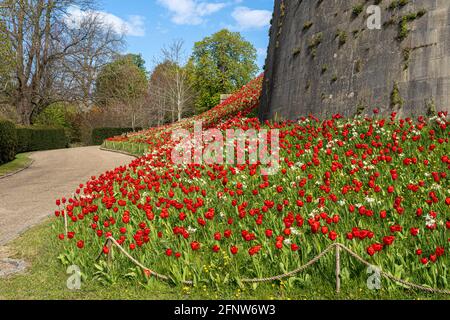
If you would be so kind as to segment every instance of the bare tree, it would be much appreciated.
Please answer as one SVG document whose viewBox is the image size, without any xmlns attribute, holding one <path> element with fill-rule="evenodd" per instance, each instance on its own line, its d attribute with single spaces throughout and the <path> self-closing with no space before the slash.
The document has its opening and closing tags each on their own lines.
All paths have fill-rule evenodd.
<svg viewBox="0 0 450 320">
<path fill-rule="evenodd" d="M 145 107 L 145 99 L 148 83 L 146 72 L 137 66 L 134 62 L 134 55 L 131 54 L 119 57 L 114 61 L 106 65 L 101 71 L 97 79 L 95 91 L 96 100 L 100 107 L 116 113 L 120 113 L 124 119 L 129 119 L 129 123 L 134 130 L 138 124 L 142 124 L 143 115 Z"/>
<path fill-rule="evenodd" d="M 167 86 L 167 80 L 165 74 L 167 69 L 166 64 L 169 62 L 164 62 L 157 65 L 152 72 L 150 77 L 147 98 L 147 103 L 152 115 L 149 120 L 150 120 L 150 126 L 156 125 L 160 126 L 165 123 L 166 117 L 169 113 L 173 116 L 173 106 L 169 102 Z"/>
<path fill-rule="evenodd" d="M 57 101 L 65 101 L 81 97 L 84 102 L 89 101 L 95 76 L 99 66 L 109 56 L 121 39 L 114 35 L 111 28 L 105 28 L 98 16 L 88 14 L 76 29 L 68 21 L 69 9 L 75 7 L 85 11 L 93 6 L 96 1 L 80 0 L 4 0 L 0 9 L 0 18 L 5 27 L 5 32 L 16 55 L 14 75 L 15 88 L 13 99 L 23 124 L 30 124 L 32 117 L 48 105 Z"/>
<path fill-rule="evenodd" d="M 115 32 L 111 26 L 105 24 L 100 15 L 92 10 L 84 15 L 81 21 L 67 30 L 65 43 L 77 43 L 59 62 L 58 68 L 53 72 L 57 75 L 59 89 L 58 91 L 67 95 L 63 98 L 77 103 L 81 110 L 79 111 L 85 111 L 91 108 L 94 103 L 94 94 L 95 82 L 99 72 L 105 65 L 113 60 L 113 59 L 124 46 L 123 35 Z"/>
</svg>

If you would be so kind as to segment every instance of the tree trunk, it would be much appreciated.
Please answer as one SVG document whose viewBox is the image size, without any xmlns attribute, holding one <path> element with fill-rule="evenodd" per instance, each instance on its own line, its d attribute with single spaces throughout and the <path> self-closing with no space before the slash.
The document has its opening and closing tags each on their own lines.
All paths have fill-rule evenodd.
<svg viewBox="0 0 450 320">
<path fill-rule="evenodd" d="M 170 122 L 174 123 L 175 121 L 175 111 L 174 107 L 172 107 L 171 114 L 171 119 L 172 121 Z"/>
<path fill-rule="evenodd" d="M 31 123 L 31 117 L 33 109 L 33 105 L 29 96 L 28 92 L 22 92 L 18 95 L 18 99 L 16 103 L 18 112 L 20 117 L 20 123 L 23 125 L 30 125 Z"/>
</svg>

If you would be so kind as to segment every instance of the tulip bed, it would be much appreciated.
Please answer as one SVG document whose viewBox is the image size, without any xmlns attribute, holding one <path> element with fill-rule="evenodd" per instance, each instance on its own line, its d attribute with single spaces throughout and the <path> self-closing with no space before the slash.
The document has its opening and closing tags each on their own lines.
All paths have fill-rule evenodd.
<svg viewBox="0 0 450 320">
<path fill-rule="evenodd" d="M 449 289 L 450 211 L 449 171 L 450 167 L 450 124 L 445 112 L 431 118 L 399 119 L 395 113 L 386 118 L 379 116 L 344 119 L 338 114 L 323 122 L 312 116 L 301 118 L 298 122 L 262 123 L 248 115 L 257 107 L 262 80 L 260 76 L 224 103 L 195 119 L 204 121 L 203 128 L 280 129 L 280 169 L 276 175 L 261 175 L 259 165 L 174 165 L 169 157 L 175 142 L 169 140 L 171 131 L 180 127 L 190 129 L 192 119 L 124 137 L 111 138 L 105 144 L 110 147 L 114 142 L 148 145 L 148 153 L 127 165 L 107 172 L 80 185 L 71 199 L 57 199 L 54 241 L 63 241 L 64 250 L 59 257 L 64 264 L 78 264 L 86 277 L 108 282 L 115 278 L 131 278 L 143 283 L 151 274 L 148 270 L 142 270 L 115 249 L 104 246 L 107 237 L 112 236 L 137 260 L 154 271 L 168 276 L 175 284 L 187 280 L 215 287 L 242 285 L 241 279 L 267 277 L 285 273 L 305 263 L 335 242 L 342 243 L 373 264 L 401 279 L 436 288 Z M 314 265 L 310 271 L 298 274 L 288 281 L 289 285 L 307 288 L 312 276 L 333 280 L 334 274 L 334 257 L 330 254 Z M 365 287 L 366 267 L 347 256 L 342 261 L 342 280 L 361 278 L 361 287 Z M 67 215 L 69 232 L 65 235 L 63 215 Z M 114 250 L 111 264 L 106 263 L 110 250 Z"/>
</svg>

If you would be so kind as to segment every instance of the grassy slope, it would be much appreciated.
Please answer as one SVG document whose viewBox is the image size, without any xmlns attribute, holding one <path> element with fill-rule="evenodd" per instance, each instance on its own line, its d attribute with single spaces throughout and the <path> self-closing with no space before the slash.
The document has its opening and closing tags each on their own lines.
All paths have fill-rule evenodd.
<svg viewBox="0 0 450 320">
<path fill-rule="evenodd" d="M 29 153 L 24 153 L 20 154 L 17 154 L 15 160 L 12 161 L 8 163 L 4 164 L 0 166 L 0 177 L 23 168 L 30 164 L 31 160 L 28 156 L 29 156 Z"/>
<path fill-rule="evenodd" d="M 449 299 L 445 296 L 418 293 L 397 287 L 388 291 L 388 282 L 383 280 L 383 289 L 379 291 L 373 291 L 366 289 L 365 283 L 359 279 L 342 283 L 342 291 L 338 296 L 334 291 L 334 282 L 324 279 L 313 279 L 309 286 L 305 287 L 295 286 L 293 290 L 286 288 L 282 282 L 275 282 L 258 286 L 255 291 L 251 286 L 246 286 L 243 290 L 237 289 L 221 290 L 220 293 L 212 288 L 201 287 L 195 288 L 177 287 L 152 279 L 144 286 L 132 281 L 120 280 L 111 285 L 105 286 L 94 280 L 83 282 L 81 290 L 71 291 L 66 288 L 66 281 L 68 276 L 57 258 L 57 253 L 62 248 L 58 248 L 48 240 L 54 233 L 51 227 L 52 221 L 48 221 L 38 226 L 33 228 L 14 241 L 9 245 L 14 252 L 21 252 L 12 257 L 25 259 L 30 265 L 26 273 L 5 278 L 0 278 L 0 299 L 159 299 L 316 299 Z"/>
</svg>

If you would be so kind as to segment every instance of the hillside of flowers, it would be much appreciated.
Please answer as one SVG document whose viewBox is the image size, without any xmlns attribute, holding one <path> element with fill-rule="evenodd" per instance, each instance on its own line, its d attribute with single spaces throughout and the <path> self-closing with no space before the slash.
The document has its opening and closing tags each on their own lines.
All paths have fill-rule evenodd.
<svg viewBox="0 0 450 320">
<path fill-rule="evenodd" d="M 192 130 L 194 121 L 201 121 L 203 129 L 217 127 L 228 120 L 238 119 L 246 116 L 255 110 L 259 102 L 259 98 L 263 79 L 263 75 L 260 75 L 239 90 L 222 103 L 202 114 L 188 118 L 172 124 L 153 128 L 139 132 L 116 137 L 111 137 L 104 142 L 103 146 L 109 149 L 123 150 L 140 155 L 144 147 L 140 149 L 127 148 L 128 146 L 141 145 L 145 146 L 145 152 L 151 152 L 160 148 L 167 148 L 171 140 L 171 132 L 178 129 L 183 129 Z"/>
<path fill-rule="evenodd" d="M 257 107 L 262 80 L 260 76 L 222 104 L 204 114 L 173 125 L 156 128 L 129 136 L 108 139 L 111 143 L 115 141 L 148 144 L 148 152 L 128 165 L 111 170 L 80 185 L 71 199 L 57 199 L 57 205 L 54 241 L 63 241 L 64 249 L 60 256 L 62 263 L 81 265 L 85 277 L 103 280 L 118 277 L 144 279 L 154 272 L 166 275 L 176 284 L 186 280 L 218 286 L 239 283 L 240 279 L 266 277 L 286 273 L 304 264 L 333 243 L 342 243 L 373 264 L 402 279 L 437 288 L 449 288 L 448 273 L 450 258 L 450 144 L 450 122 L 445 112 L 431 118 L 401 119 L 394 113 L 388 118 L 379 116 L 376 109 L 373 116 L 344 119 L 338 114 L 327 120 L 320 120 L 312 116 L 302 117 L 296 122 L 260 122 L 255 118 L 246 117 Z M 203 121 L 203 128 L 231 129 L 278 129 L 280 133 L 280 168 L 275 175 L 262 175 L 259 164 L 198 164 L 176 165 L 170 160 L 174 142 L 170 140 L 172 130 L 180 127 L 191 129 L 193 119 Z M 343 261 L 342 277 L 350 279 L 367 273 L 358 261 L 348 259 Z M 112 237 L 134 258 L 149 269 L 142 270 L 116 249 L 105 245 L 107 237 Z M 333 257 L 329 256 L 314 268 L 320 268 L 320 276 L 334 275 Z M 297 274 L 296 279 L 301 283 L 307 283 L 308 278 Z M 68 233 L 65 235 L 64 216 L 68 218 Z M 113 250 L 109 268 L 105 263 Z"/>
</svg>

